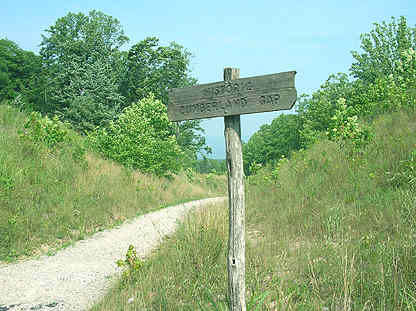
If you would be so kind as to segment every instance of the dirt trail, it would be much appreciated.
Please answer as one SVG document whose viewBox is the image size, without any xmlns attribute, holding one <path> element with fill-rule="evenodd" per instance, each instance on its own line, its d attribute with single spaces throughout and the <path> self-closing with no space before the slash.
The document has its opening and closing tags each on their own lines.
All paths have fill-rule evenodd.
<svg viewBox="0 0 416 311">
<path fill-rule="evenodd" d="M 96 234 L 89 239 L 77 242 L 74 246 L 63 249 L 53 256 L 43 256 L 38 259 L 33 259 L 8 265 L 0 266 L 0 311 L 35 310 L 45 311 L 68 310 L 86 310 L 102 297 L 120 271 L 114 262 L 124 257 L 129 245 L 133 243 L 139 256 L 145 256 L 161 242 L 164 236 L 174 232 L 178 223 L 190 209 L 226 201 L 225 197 L 217 197 L 190 202 L 162 209 L 158 211 L 143 215 L 125 223 L 120 228 L 102 231 Z"/>
</svg>

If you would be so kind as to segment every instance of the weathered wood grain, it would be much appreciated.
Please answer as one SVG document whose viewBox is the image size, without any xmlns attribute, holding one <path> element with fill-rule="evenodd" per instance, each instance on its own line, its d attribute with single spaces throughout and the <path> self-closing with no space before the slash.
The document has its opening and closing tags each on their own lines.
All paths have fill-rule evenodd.
<svg viewBox="0 0 416 311">
<path fill-rule="evenodd" d="M 170 121 L 176 121 L 227 116 L 281 110 L 291 109 L 296 101 L 297 95 L 295 84 L 295 71 L 260 76 L 198 85 L 184 88 L 171 89 L 169 93 L 168 114 Z"/>
<path fill-rule="evenodd" d="M 229 215 L 229 234 L 227 264 L 228 272 L 228 285 L 230 301 L 229 311 L 246 311 L 245 294 L 245 201 L 243 168 L 242 149 L 241 136 L 240 115 L 224 116 L 224 123 L 225 127 L 224 131 L 226 147 L 226 159 L 228 174 Z M 239 69 L 235 68 L 224 68 L 224 80 L 228 81 L 239 78 Z"/>
</svg>

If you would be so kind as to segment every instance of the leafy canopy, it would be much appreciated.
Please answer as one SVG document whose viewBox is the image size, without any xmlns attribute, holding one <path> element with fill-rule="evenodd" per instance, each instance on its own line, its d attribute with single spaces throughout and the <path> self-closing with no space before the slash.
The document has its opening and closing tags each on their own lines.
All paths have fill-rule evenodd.
<svg viewBox="0 0 416 311">
<path fill-rule="evenodd" d="M 174 42 L 167 46 L 160 46 L 158 37 L 148 37 L 131 47 L 127 55 L 126 66 L 126 75 L 122 87 L 123 95 L 127 98 L 129 102 L 134 102 L 147 96 L 152 93 L 166 105 L 168 101 L 168 89 L 187 86 L 195 84 L 196 80 L 189 75 L 189 66 L 191 54 L 181 46 Z"/>
<path fill-rule="evenodd" d="M 399 68 L 407 62 L 404 52 L 411 50 L 416 50 L 416 28 L 407 26 L 406 17 L 401 16 L 397 22 L 393 16 L 389 24 L 384 21 L 380 24 L 374 22 L 374 29 L 367 33 L 361 35 L 361 47 L 363 52 L 352 51 L 352 55 L 355 60 L 350 69 L 352 76 L 368 84 L 376 82 L 376 79 L 392 75 L 397 78 L 404 72 Z"/>
<path fill-rule="evenodd" d="M 54 82 L 60 86 L 53 89 L 50 94 L 51 100 L 57 103 L 56 112 L 73 125 L 73 127 L 80 131 L 85 132 L 93 130 L 98 126 L 103 127 L 107 126 L 110 121 L 115 119 L 121 111 L 121 107 L 124 99 L 118 92 L 118 83 L 111 66 L 105 59 L 100 58 L 91 63 L 84 63 L 75 56 L 72 60 L 67 62 L 67 66 L 55 75 Z"/>
<path fill-rule="evenodd" d="M 95 60 L 99 57 L 110 57 L 129 40 L 125 35 L 118 20 L 99 11 L 94 10 L 85 15 L 82 13 L 69 13 L 65 16 L 60 18 L 50 27 L 46 31 L 48 35 L 42 35 L 40 54 L 48 63 L 61 64 L 75 56 L 81 58 L 86 62 Z"/>
<path fill-rule="evenodd" d="M 19 94 L 24 94 L 30 96 L 29 88 L 33 84 L 32 80 L 34 80 L 41 70 L 41 59 L 32 52 L 22 50 L 16 43 L 7 39 L 0 39 L 0 101 L 14 99 Z"/>
<path fill-rule="evenodd" d="M 120 53 L 118 49 L 129 40 L 125 35 L 118 20 L 101 12 L 93 10 L 87 15 L 70 13 L 59 19 L 46 31 L 49 35 L 43 36 L 40 53 L 46 65 L 45 73 L 47 77 L 47 83 L 45 93 L 47 107 L 46 112 L 59 114 L 63 119 L 71 122 L 78 130 L 86 132 L 93 129 L 97 126 L 105 126 L 119 114 L 124 98 L 119 93 L 119 74 L 117 70 L 120 66 Z"/>
</svg>

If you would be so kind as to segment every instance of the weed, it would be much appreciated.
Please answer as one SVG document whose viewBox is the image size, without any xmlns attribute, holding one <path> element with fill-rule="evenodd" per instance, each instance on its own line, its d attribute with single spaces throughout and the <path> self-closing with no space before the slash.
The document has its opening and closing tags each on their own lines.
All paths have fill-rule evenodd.
<svg viewBox="0 0 416 311">
<path fill-rule="evenodd" d="M 393 173 L 389 172 L 386 172 L 389 181 L 393 186 L 397 187 L 404 186 L 408 186 L 416 188 L 416 149 L 410 153 L 408 158 L 400 161 L 399 167 L 397 172 Z"/>
<path fill-rule="evenodd" d="M 142 261 L 137 257 L 137 253 L 133 245 L 129 245 L 129 247 L 126 254 L 126 258 L 123 260 L 121 259 L 116 262 L 117 266 L 121 268 L 125 268 L 122 275 L 123 279 L 130 279 L 132 275 L 132 274 L 136 274 L 140 269 L 142 266 Z"/>
<path fill-rule="evenodd" d="M 68 136 L 68 130 L 67 128 L 68 124 L 61 122 L 57 116 L 51 119 L 46 116 L 43 118 L 39 112 L 30 113 L 23 126 L 23 130 L 20 131 L 20 138 L 31 141 L 36 144 L 40 142 L 46 144 L 50 148 L 54 148 L 66 141 Z"/>
</svg>

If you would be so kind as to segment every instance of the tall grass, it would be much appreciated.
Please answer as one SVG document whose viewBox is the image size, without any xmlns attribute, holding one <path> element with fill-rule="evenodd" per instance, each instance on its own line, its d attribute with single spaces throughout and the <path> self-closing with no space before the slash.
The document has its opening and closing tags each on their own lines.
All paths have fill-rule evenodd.
<svg viewBox="0 0 416 311">
<path fill-rule="evenodd" d="M 416 186 L 412 180 L 416 175 L 412 168 L 416 161 L 416 113 L 395 113 L 381 116 L 372 125 L 375 140 L 359 152 L 352 146 L 323 140 L 308 150 L 297 153 L 290 161 L 284 161 L 277 171 L 265 171 L 246 183 L 247 212 L 246 217 L 247 254 L 246 287 L 248 301 L 268 293 L 260 310 L 416 310 Z M 120 280 L 93 310 L 225 310 L 227 302 L 227 281 L 226 260 L 228 227 L 227 207 L 223 205 L 201 211 L 189 216 L 178 232 L 142 263 L 141 269 Z"/>
<path fill-rule="evenodd" d="M 189 200 L 202 198 L 224 194 L 226 190 L 225 178 L 211 175 L 194 175 L 192 184 L 185 174 L 168 179 L 145 175 L 105 160 L 92 153 L 87 153 L 85 160 L 74 159 L 74 146 L 70 144 L 61 146 L 59 150 L 53 152 L 43 145 L 20 139 L 18 131 L 22 129 L 26 115 L 7 105 L 0 105 L 0 261 L 9 261 L 42 253 L 52 253 L 58 249 L 103 229 L 120 224 L 126 219 L 164 207 Z M 72 133 L 76 140 L 83 140 Z"/>
</svg>

